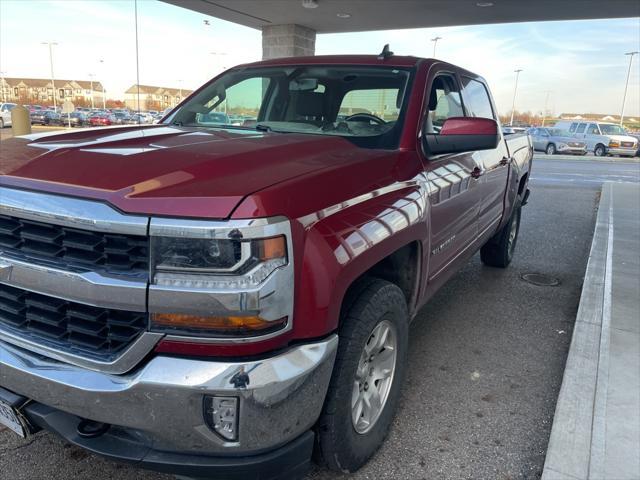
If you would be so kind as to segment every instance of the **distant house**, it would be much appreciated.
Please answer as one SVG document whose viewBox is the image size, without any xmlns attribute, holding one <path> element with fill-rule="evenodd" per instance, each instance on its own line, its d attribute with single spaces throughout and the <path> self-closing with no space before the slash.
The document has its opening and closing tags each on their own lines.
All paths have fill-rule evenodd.
<svg viewBox="0 0 640 480">
<path fill-rule="evenodd" d="M 54 91 L 56 103 L 60 104 L 66 100 L 86 105 L 90 105 L 92 97 L 95 104 L 101 105 L 103 101 L 104 89 L 99 81 L 84 80 L 44 79 L 22 78 L 2 77 L 0 81 L 0 97 L 2 101 L 26 104 L 41 104 L 52 105 L 54 101 Z"/>
<path fill-rule="evenodd" d="M 619 122 L 619 116 L 614 115 L 591 113 L 575 114 L 577 113 L 562 113 L 560 116 L 561 119 L 570 120 L 579 120 L 594 121 L 615 122 Z"/>
<path fill-rule="evenodd" d="M 132 110 L 140 110 L 144 111 L 151 110 L 163 110 L 168 107 L 172 107 L 178 104 L 185 97 L 192 93 L 192 90 L 155 86 L 133 84 L 125 93 L 125 106 Z"/>
</svg>

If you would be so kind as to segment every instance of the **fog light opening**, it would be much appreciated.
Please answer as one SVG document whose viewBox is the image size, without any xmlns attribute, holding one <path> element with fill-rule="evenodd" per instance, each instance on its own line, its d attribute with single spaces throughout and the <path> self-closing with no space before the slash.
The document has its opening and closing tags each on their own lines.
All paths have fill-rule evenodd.
<svg viewBox="0 0 640 480">
<path fill-rule="evenodd" d="M 230 441 L 238 441 L 239 398 L 235 397 L 215 396 L 204 396 L 204 415 L 206 423 L 210 428 L 224 439 Z"/>
</svg>

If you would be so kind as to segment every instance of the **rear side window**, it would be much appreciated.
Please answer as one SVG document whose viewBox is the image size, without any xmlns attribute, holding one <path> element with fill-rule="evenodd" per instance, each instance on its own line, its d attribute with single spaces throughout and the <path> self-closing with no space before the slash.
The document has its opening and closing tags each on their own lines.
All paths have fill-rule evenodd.
<svg viewBox="0 0 640 480">
<path fill-rule="evenodd" d="M 584 133 L 587 125 L 588 124 L 580 123 L 576 130 L 576 133 Z"/>
<path fill-rule="evenodd" d="M 462 94 L 467 110 L 468 116 L 492 119 L 495 119 L 495 117 L 489 95 L 487 89 L 481 82 L 465 77 L 462 78 L 463 85 Z"/>
<path fill-rule="evenodd" d="M 569 129 L 569 130 L 571 133 L 575 133 L 578 125 L 578 123 L 572 123 Z"/>
</svg>

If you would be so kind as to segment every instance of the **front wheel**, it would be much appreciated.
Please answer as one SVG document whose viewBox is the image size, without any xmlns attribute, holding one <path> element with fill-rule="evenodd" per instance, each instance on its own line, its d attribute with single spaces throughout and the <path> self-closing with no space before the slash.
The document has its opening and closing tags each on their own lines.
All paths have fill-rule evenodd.
<svg viewBox="0 0 640 480">
<path fill-rule="evenodd" d="M 506 268 L 511 263 L 517 241 L 519 230 L 521 215 L 521 200 L 517 199 L 510 218 L 506 225 L 481 248 L 481 260 L 485 265 L 502 268 Z"/>
<path fill-rule="evenodd" d="M 556 148 L 554 144 L 549 144 L 546 148 L 546 154 L 549 155 L 555 155 L 556 153 Z"/>
<path fill-rule="evenodd" d="M 394 416 L 404 378 L 407 360 L 409 319 L 405 296 L 397 286 L 389 282 L 369 277 L 360 282 L 353 288 L 345 303 L 350 306 L 343 314 L 339 331 L 339 345 L 334 370 L 322 413 L 317 426 L 316 459 L 332 470 L 347 472 L 356 471 L 368 461 L 384 441 Z"/>
<path fill-rule="evenodd" d="M 595 147 L 594 152 L 594 154 L 601 157 L 606 155 L 606 149 L 603 144 L 599 144 Z"/>
</svg>

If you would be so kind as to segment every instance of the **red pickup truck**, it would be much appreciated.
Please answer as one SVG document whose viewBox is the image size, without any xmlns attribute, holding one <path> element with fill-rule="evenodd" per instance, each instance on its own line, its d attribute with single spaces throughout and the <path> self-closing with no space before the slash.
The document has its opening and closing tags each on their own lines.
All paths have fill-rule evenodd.
<svg viewBox="0 0 640 480">
<path fill-rule="evenodd" d="M 479 249 L 484 264 L 506 268 L 513 256 L 532 160 L 532 146 L 527 135 L 503 137 L 487 84 L 480 76 L 438 60 L 383 54 L 379 56 L 324 56 L 272 60 L 234 67 L 197 90 L 157 125 L 104 128 L 26 135 L 1 142 L 0 181 L 0 422 L 24 436 L 43 428 L 100 455 L 179 475 L 222 478 L 294 478 L 307 470 L 312 453 L 328 468 L 352 473 L 364 464 L 380 446 L 392 422 L 406 370 L 409 324 L 421 307 Z"/>
</svg>

